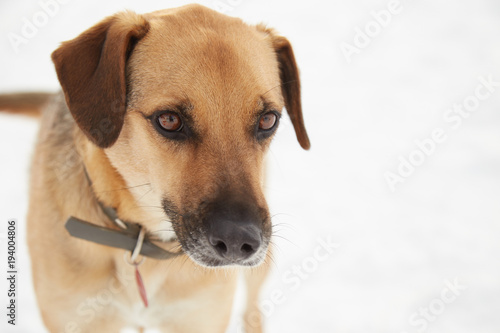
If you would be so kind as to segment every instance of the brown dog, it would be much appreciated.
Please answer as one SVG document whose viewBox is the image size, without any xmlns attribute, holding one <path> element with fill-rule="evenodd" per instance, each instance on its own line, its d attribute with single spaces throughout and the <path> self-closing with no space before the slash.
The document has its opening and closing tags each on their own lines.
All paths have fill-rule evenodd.
<svg viewBox="0 0 500 333">
<path fill-rule="evenodd" d="M 43 113 L 39 138 L 32 169 L 30 204 L 28 220 L 29 241 L 36 294 L 44 321 L 50 332 L 118 332 L 122 327 L 155 328 L 163 332 L 224 332 L 229 321 L 238 271 L 245 274 L 248 290 L 245 326 L 246 332 L 262 332 L 257 306 L 258 292 L 267 270 L 272 225 L 262 189 L 264 157 L 285 105 L 302 148 L 309 149 L 309 142 L 302 118 L 299 78 L 291 46 L 287 40 L 262 26 L 250 26 L 197 4 L 143 15 L 125 12 L 109 17 L 71 41 L 65 42 L 52 56 L 64 94 L 55 98 Z M 147 308 L 141 301 L 133 274 L 135 269 L 123 257 L 129 251 L 71 237 L 63 223 L 71 216 L 117 232 L 128 227 L 112 221 L 105 213 L 107 207 L 114 209 L 120 220 L 138 226 L 141 231 L 134 236 L 135 250 L 145 233 L 146 243 L 183 254 L 167 260 L 146 259 L 139 267 L 149 302 Z M 258 268 L 241 270 L 245 266 Z"/>
</svg>

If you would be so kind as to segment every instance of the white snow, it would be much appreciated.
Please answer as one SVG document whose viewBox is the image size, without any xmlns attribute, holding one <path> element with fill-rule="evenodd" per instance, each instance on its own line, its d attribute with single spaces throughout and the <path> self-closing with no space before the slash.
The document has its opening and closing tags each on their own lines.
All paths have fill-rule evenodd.
<svg viewBox="0 0 500 333">
<path fill-rule="evenodd" d="M 500 85 L 457 126 L 443 118 L 454 105 L 472 101 L 481 77 L 500 83 L 500 2 L 493 0 L 399 1 L 399 13 L 391 15 L 391 21 L 348 63 L 341 50 L 342 42 L 353 44 L 357 27 L 362 30 L 374 20 L 372 13 L 388 8 L 390 1 L 346 1 L 222 0 L 199 2 L 209 6 L 225 4 L 229 14 L 253 23 L 262 21 L 276 28 L 292 42 L 302 77 L 304 116 L 313 147 L 307 152 L 300 149 L 288 119 L 284 120 L 270 152 L 269 201 L 280 238 L 276 238 L 275 265 L 262 294 L 268 332 L 356 332 L 413 333 L 417 332 L 498 333 L 500 328 Z M 126 8 L 142 12 L 181 5 L 187 1 L 67 1 L 16 54 L 8 38 L 10 33 L 20 34 L 24 18 L 29 20 L 43 9 L 37 0 L 0 2 L 0 92 L 59 89 L 49 55 L 59 42 L 73 37 L 107 15 Z M 25 235 L 28 172 L 37 123 L 21 117 L 0 114 L 0 218 L 4 227 L 8 218 L 17 218 L 21 237 Z M 18 326 L 6 325 L 5 310 L 7 285 L 4 277 L 0 279 L 1 332 L 45 332 L 35 303 L 26 244 L 23 238 L 18 250 L 20 269 Z M 434 129 L 441 129 L 446 137 L 411 175 L 392 192 L 384 177 L 385 172 L 397 172 L 400 157 L 418 156 L 416 141 L 430 139 Z M 6 267 L 5 238 L 1 238 L 0 267 Z M 339 244 L 331 253 L 318 246 L 329 241 Z M 239 323 L 236 318 L 227 332 L 239 332 Z M 418 314 L 427 308 L 429 321 Z M 455 282 L 459 289 L 449 289 Z"/>
</svg>

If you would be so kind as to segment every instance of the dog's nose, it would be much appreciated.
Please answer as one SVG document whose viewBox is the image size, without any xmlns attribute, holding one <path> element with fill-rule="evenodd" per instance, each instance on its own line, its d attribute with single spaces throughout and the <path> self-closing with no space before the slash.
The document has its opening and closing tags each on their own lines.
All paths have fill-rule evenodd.
<svg viewBox="0 0 500 333">
<path fill-rule="evenodd" d="M 259 229 L 254 225 L 247 223 L 241 223 L 241 220 L 237 223 L 227 220 L 222 220 L 215 223 L 208 236 L 209 242 L 216 251 L 218 255 L 233 262 L 250 258 L 251 256 L 257 252 L 261 244 L 261 234 Z"/>
<path fill-rule="evenodd" d="M 246 259 L 251 258 L 260 248 L 262 244 L 262 229 L 264 218 L 262 211 L 254 202 L 250 197 L 240 197 L 236 196 L 230 197 L 226 195 L 213 202 L 208 209 L 204 221 L 206 228 L 208 242 L 215 251 L 217 256 L 224 261 L 231 263 L 240 263 Z"/>
</svg>

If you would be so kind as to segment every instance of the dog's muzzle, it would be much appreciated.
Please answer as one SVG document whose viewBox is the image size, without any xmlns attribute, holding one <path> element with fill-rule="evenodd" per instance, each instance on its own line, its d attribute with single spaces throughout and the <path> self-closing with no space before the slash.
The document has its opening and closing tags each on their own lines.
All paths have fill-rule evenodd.
<svg viewBox="0 0 500 333">
<path fill-rule="evenodd" d="M 183 222 L 179 225 L 181 230 L 175 230 L 185 251 L 199 264 L 212 267 L 231 265 L 253 266 L 261 263 L 266 254 L 271 232 L 271 226 L 267 209 L 258 206 L 255 200 L 247 195 L 224 195 L 201 206 L 195 214 L 183 214 Z"/>
</svg>

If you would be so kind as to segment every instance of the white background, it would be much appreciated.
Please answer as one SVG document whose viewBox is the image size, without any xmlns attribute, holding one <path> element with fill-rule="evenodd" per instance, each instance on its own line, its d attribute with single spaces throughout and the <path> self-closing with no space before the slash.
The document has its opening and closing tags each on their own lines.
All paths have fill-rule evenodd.
<svg viewBox="0 0 500 333">
<path fill-rule="evenodd" d="M 375 21 L 371 13 L 386 9 L 390 1 L 346 0 L 339 1 L 223 0 L 229 15 L 238 16 L 250 23 L 266 22 L 292 41 L 302 77 L 304 115 L 313 147 L 308 153 L 300 149 L 288 120 L 284 120 L 271 150 L 268 192 L 275 223 L 280 223 L 276 263 L 262 295 L 267 301 L 266 332 L 366 332 L 403 333 L 425 332 L 482 333 L 500 331 L 500 86 L 454 129 L 444 118 L 447 110 L 473 96 L 481 76 L 500 83 L 500 4 L 495 0 L 460 1 L 456 0 L 419 1 L 401 0 L 399 13 L 348 62 L 341 50 L 342 43 L 354 44 L 357 28 L 364 29 Z M 16 52 L 7 38 L 10 33 L 20 34 L 24 18 L 30 19 L 43 8 L 37 1 L 9 1 L 0 2 L 0 92 L 33 91 L 57 91 L 58 84 L 49 55 L 61 41 L 72 38 L 104 17 L 122 9 L 144 12 L 181 5 L 185 1 L 122 1 L 70 0 Z M 18 254 L 20 269 L 18 326 L 6 326 L 5 305 L 7 301 L 5 279 L 0 278 L 1 332 L 44 332 L 34 298 L 24 237 L 29 163 L 37 127 L 36 121 L 0 113 L 0 217 L 3 234 L 7 218 L 17 217 L 21 236 Z M 393 192 L 383 176 L 387 172 L 397 173 L 400 155 L 406 159 L 418 150 L 416 142 L 428 139 L 435 128 L 441 128 L 447 136 Z M 333 240 L 340 245 L 326 260 L 318 263 L 313 255 L 320 238 Z M 432 318 L 425 327 L 411 324 L 409 318 L 421 309 L 430 307 Z M 467 289 L 460 290 L 454 300 L 443 303 L 441 294 L 450 295 L 446 281 L 456 281 Z M 296 276 L 291 269 L 306 263 L 307 273 L 300 275 L 298 288 L 284 277 Z M 270 307 L 271 293 L 283 291 L 283 301 Z M 0 266 L 5 266 L 5 241 L 3 237 Z M 227 332 L 237 332 L 237 319 Z M 202 1 L 212 8 L 217 1 Z"/>
</svg>

